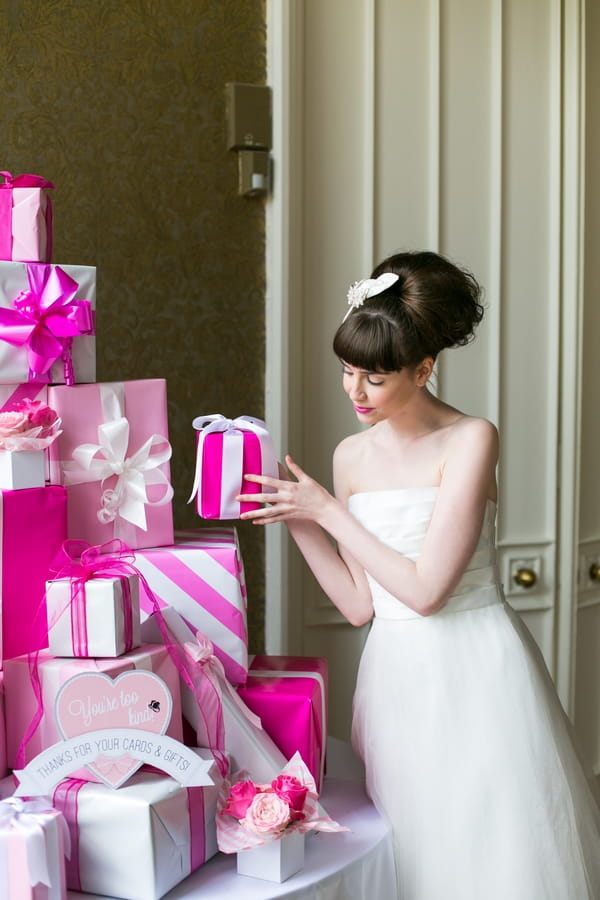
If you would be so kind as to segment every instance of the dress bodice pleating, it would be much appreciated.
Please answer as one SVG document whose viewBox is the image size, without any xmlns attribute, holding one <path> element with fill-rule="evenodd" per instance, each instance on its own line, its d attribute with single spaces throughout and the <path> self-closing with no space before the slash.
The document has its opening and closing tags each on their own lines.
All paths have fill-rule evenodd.
<svg viewBox="0 0 600 900">
<path fill-rule="evenodd" d="M 349 510 L 366 528 L 384 543 L 413 561 L 418 557 L 432 516 L 439 489 L 437 486 L 364 492 L 351 495 L 349 499 Z M 495 536 L 496 504 L 488 499 L 479 541 L 475 551 L 458 585 L 441 610 L 441 614 L 485 606 L 502 600 L 496 563 Z M 417 613 L 399 601 L 387 591 L 367 572 L 374 605 L 375 614 L 378 618 L 401 619 L 420 617 Z"/>
</svg>

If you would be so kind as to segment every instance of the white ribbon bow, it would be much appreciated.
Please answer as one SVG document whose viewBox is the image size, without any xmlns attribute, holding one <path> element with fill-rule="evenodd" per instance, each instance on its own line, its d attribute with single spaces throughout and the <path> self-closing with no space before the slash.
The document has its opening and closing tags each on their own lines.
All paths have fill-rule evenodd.
<svg viewBox="0 0 600 900">
<path fill-rule="evenodd" d="M 192 490 L 188 503 L 197 495 L 197 507 L 201 511 L 202 493 L 202 467 L 204 442 L 208 434 L 219 432 L 228 432 L 233 439 L 226 458 L 228 471 L 226 488 L 230 488 L 230 492 L 237 494 L 240 490 L 243 474 L 243 432 L 252 432 L 259 437 L 261 445 L 263 474 L 278 477 L 277 459 L 270 435 L 263 420 L 247 416 L 240 416 L 232 420 L 220 414 L 197 416 L 192 423 L 193 428 L 199 432 L 197 446 L 195 476 Z M 227 489 L 222 491 L 223 506 L 222 515 L 232 517 L 239 515 L 240 504 L 226 497 Z M 262 487 L 263 493 L 270 490 L 266 487 Z"/>
<path fill-rule="evenodd" d="M 389 272 L 385 272 L 374 279 L 363 279 L 352 284 L 348 290 L 347 296 L 349 308 L 344 317 L 344 322 L 353 309 L 362 306 L 365 300 L 382 293 L 399 280 L 399 276 L 395 273 Z"/>
<path fill-rule="evenodd" d="M 12 829 L 20 834 L 25 843 L 29 883 L 33 887 L 39 883 L 52 888 L 48 864 L 47 831 L 42 827 L 48 816 L 55 817 L 56 810 L 49 808 L 47 801 L 40 799 L 25 800 L 15 797 L 10 797 L 0 803 L 0 832 Z M 66 855 L 70 858 L 70 837 L 66 821 L 61 814 L 56 825 L 62 829 Z"/>
<path fill-rule="evenodd" d="M 97 512 L 98 519 L 104 524 L 117 520 L 114 533 L 117 537 L 118 517 L 145 531 L 147 527 L 146 506 L 163 506 L 172 499 L 174 492 L 166 476 L 158 467 L 170 459 L 172 452 L 171 446 L 165 437 L 157 434 L 151 435 L 136 452 L 128 456 L 130 425 L 125 416 L 98 425 L 98 444 L 81 444 L 72 452 L 74 462 L 64 462 L 63 467 L 66 484 L 78 484 L 99 481 L 103 484 L 110 477 L 117 476 L 115 487 L 104 489 L 101 498 L 101 507 Z M 164 486 L 164 493 L 156 500 L 149 500 L 147 489 L 151 485 Z"/>
</svg>

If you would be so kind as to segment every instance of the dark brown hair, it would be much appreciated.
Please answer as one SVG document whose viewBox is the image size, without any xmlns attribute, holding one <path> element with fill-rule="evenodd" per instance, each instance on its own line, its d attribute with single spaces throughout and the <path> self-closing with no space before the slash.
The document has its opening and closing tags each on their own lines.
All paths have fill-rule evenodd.
<svg viewBox="0 0 600 900">
<path fill-rule="evenodd" d="M 391 372 L 414 367 L 426 357 L 436 358 L 443 349 L 467 344 L 474 336 L 475 329 L 482 318 L 484 310 L 481 300 L 481 289 L 473 275 L 438 254 L 428 251 L 412 251 L 395 254 L 384 260 L 373 271 L 371 277 L 376 278 L 387 271 L 399 275 L 397 282 L 381 293 L 366 300 L 362 306 L 352 310 L 344 322 L 337 329 L 333 343 L 334 352 L 340 360 L 367 371 Z"/>
</svg>

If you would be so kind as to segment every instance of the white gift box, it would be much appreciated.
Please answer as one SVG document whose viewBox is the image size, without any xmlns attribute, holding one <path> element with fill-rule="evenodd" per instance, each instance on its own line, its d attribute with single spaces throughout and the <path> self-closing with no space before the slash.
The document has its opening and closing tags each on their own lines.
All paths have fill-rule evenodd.
<svg viewBox="0 0 600 900">
<path fill-rule="evenodd" d="M 44 450 L 34 450 L 12 451 L 0 449 L 0 490 L 16 490 L 41 487 L 45 487 L 46 467 L 46 456 Z"/>
<path fill-rule="evenodd" d="M 304 864 L 304 847 L 305 835 L 297 831 L 290 831 L 281 838 L 247 850 L 237 851 L 237 870 L 238 874 L 280 883 L 286 880 L 301 869 Z"/>
<path fill-rule="evenodd" d="M 4 340 L 0 340 L 0 383 L 17 384 L 29 381 L 30 375 L 27 345 L 16 346 Z M 26 263 L 13 261 L 0 261 L 0 307 L 13 309 L 15 300 L 20 293 L 29 290 L 29 282 Z M 72 360 L 75 382 L 96 382 L 96 336 L 88 333 L 74 336 L 72 347 Z M 96 302 L 96 268 L 91 266 L 65 265 L 51 267 L 60 268 L 79 285 L 74 299 L 88 301 L 94 311 Z M 59 357 L 49 370 L 49 383 L 65 383 L 63 360 Z"/>
<path fill-rule="evenodd" d="M 225 740 L 225 749 L 232 760 L 232 771 L 242 769 L 248 772 L 251 778 L 259 783 L 268 782 L 277 777 L 288 760 L 261 726 L 260 719 L 251 712 L 247 706 L 225 679 L 218 679 L 217 686 L 221 698 Z M 200 743 L 205 743 L 207 738 L 202 735 L 206 710 L 201 713 L 192 690 L 181 680 L 180 684 L 183 716 L 196 732 Z M 183 646 L 193 644 L 196 639 L 195 634 L 179 613 L 173 607 L 166 607 L 160 611 L 167 626 L 178 643 Z M 162 643 L 162 635 L 154 614 L 142 623 L 141 631 L 143 640 L 150 643 Z"/>
<path fill-rule="evenodd" d="M 217 852 L 215 820 L 217 795 L 222 781 L 214 764 L 209 772 L 215 783 L 208 787 L 183 787 L 170 777 L 149 772 L 139 772 L 117 790 L 94 783 L 81 784 L 71 779 L 61 783 L 54 791 L 53 805 L 63 810 L 71 832 L 72 845 L 75 849 L 67 866 L 67 882 L 69 889 L 132 900 L 157 900 Z M 198 750 L 202 758 L 209 759 L 211 754 Z"/>
<path fill-rule="evenodd" d="M 119 577 L 98 577 L 88 580 L 80 586 L 83 596 L 72 602 L 70 577 L 46 581 L 46 603 L 49 628 L 49 650 L 53 657 L 117 657 L 140 646 L 139 576 L 132 574 Z"/>
</svg>

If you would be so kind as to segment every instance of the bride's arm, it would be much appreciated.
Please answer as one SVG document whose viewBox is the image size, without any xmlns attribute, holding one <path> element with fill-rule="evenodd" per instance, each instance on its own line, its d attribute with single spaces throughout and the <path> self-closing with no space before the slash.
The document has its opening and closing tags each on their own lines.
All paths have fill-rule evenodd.
<svg viewBox="0 0 600 900">
<path fill-rule="evenodd" d="M 265 508 L 243 515 L 259 524 L 285 521 L 305 558 L 326 593 L 349 620 L 353 621 L 353 611 L 362 609 L 361 570 L 367 570 L 381 586 L 403 603 L 422 615 L 429 615 L 440 609 L 457 584 L 476 547 L 480 534 L 487 498 L 493 483 L 498 451 L 497 431 L 490 423 L 480 419 L 469 419 L 457 429 L 447 449 L 436 503 L 419 558 L 413 562 L 383 543 L 368 531 L 351 515 L 343 504 L 307 475 L 287 457 L 288 468 L 298 480 L 294 482 L 253 475 L 250 479 L 276 488 L 274 493 L 246 496 L 268 504 Z M 343 560 L 336 552 L 320 529 L 324 529 L 338 543 Z M 349 589 L 353 597 L 349 616 L 344 596 Z"/>
</svg>

